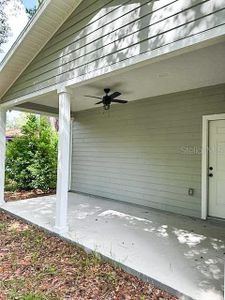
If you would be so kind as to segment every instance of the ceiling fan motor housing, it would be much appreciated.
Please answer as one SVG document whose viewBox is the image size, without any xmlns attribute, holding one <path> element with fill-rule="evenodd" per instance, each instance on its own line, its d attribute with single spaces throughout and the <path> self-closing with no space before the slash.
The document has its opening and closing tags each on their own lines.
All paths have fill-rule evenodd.
<svg viewBox="0 0 225 300">
<path fill-rule="evenodd" d="M 110 96 L 107 95 L 103 97 L 103 102 L 104 108 L 105 110 L 109 110 L 110 108 L 111 102 L 112 100 Z"/>
<path fill-rule="evenodd" d="M 106 94 L 109 94 L 110 90 L 110 88 L 105 88 L 104 91 Z"/>
<path fill-rule="evenodd" d="M 94 96 L 86 95 L 86 97 L 97 99 L 98 99 L 102 100 L 96 103 L 97 104 L 103 104 L 104 111 L 105 110 L 109 110 L 111 106 L 111 103 L 121 103 L 123 104 L 129 102 L 126 100 L 116 99 L 122 94 L 119 92 L 115 92 L 110 95 L 109 96 L 110 90 L 109 88 L 105 88 L 104 91 L 106 95 L 102 97 L 102 98 L 98 96 Z"/>
</svg>

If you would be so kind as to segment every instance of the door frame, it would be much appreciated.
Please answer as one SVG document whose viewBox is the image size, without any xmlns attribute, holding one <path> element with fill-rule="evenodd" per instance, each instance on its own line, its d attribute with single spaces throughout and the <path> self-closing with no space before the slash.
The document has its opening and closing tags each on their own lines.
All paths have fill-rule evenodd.
<svg viewBox="0 0 225 300">
<path fill-rule="evenodd" d="M 202 177 L 201 184 L 201 218 L 205 220 L 207 219 L 208 215 L 209 190 L 208 170 L 209 164 L 209 154 L 208 150 L 209 146 L 209 125 L 210 121 L 223 120 L 225 120 L 225 113 L 220 113 L 222 114 L 204 115 L 202 118 L 202 169 L 201 173 Z"/>
</svg>

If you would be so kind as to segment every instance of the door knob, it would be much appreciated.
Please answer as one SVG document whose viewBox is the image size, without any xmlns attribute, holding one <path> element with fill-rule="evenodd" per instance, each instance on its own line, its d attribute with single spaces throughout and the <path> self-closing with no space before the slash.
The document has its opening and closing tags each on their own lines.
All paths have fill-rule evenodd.
<svg viewBox="0 0 225 300">
<path fill-rule="evenodd" d="M 209 177 L 213 177 L 213 174 L 211 173 L 210 172 Z"/>
<path fill-rule="evenodd" d="M 209 167 L 209 170 L 213 170 L 213 167 Z"/>
</svg>

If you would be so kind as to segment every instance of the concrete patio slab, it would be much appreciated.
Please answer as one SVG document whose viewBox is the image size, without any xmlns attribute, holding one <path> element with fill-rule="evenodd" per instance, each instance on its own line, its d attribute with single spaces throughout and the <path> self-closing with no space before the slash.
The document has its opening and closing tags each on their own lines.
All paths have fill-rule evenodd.
<svg viewBox="0 0 225 300">
<path fill-rule="evenodd" d="M 125 266 L 128 271 L 132 271 L 136 274 L 141 274 L 159 283 L 168 290 L 172 289 L 183 295 L 181 299 L 212 300 L 223 300 L 224 280 L 225 234 L 225 222 L 203 221 L 196 219 L 136 206 L 129 204 L 79 194 L 69 193 L 69 232 L 62 236 L 87 248 L 97 252 Z M 39 198 L 7 203 L 2 208 L 9 212 L 50 231 L 55 233 L 54 226 L 55 196 Z"/>
</svg>

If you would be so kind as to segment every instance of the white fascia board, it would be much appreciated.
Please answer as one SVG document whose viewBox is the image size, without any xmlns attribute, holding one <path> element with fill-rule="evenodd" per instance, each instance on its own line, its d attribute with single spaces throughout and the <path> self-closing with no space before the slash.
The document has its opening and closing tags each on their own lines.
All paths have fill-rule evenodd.
<svg viewBox="0 0 225 300">
<path fill-rule="evenodd" d="M 3 59 L 0 64 L 0 70 L 1 72 L 12 56 L 17 50 L 19 46 L 24 40 L 30 31 L 37 22 L 52 0 L 47 0 L 43 1 L 41 6 L 39 8 L 35 14 L 27 24 L 16 40 L 8 51 L 4 58 Z"/>
<path fill-rule="evenodd" d="M 17 39 L 12 46 L 2 61 L 0 65 L 0 97 L 1 99 L 4 95 L 36 56 L 43 48 L 74 10 L 83 0 L 69 0 L 65 1 L 57 0 L 45 0 L 40 7 L 32 19 L 28 23 Z M 47 24 L 52 21 L 50 17 L 49 19 L 48 13 L 52 13 L 55 12 L 58 16 L 58 26 L 50 26 L 43 35 L 43 24 Z M 24 48 L 30 45 L 31 47 L 28 55 L 23 62 L 24 57 L 23 56 Z M 34 40 L 36 35 L 39 47 L 32 45 Z M 42 32 L 42 44 L 40 41 L 40 35 Z"/>
<path fill-rule="evenodd" d="M 158 62 L 186 53 L 222 42 L 225 40 L 225 25 L 223 25 L 207 32 L 201 33 L 196 36 L 192 36 L 183 40 L 174 43 L 170 45 L 166 45 L 149 53 L 142 54 L 136 57 L 133 57 L 122 62 L 119 62 L 111 66 L 105 67 L 99 70 L 96 70 L 81 76 L 40 90 L 26 95 L 21 97 L 17 98 L 1 103 L 1 107 L 8 107 L 20 104 L 28 101 L 32 101 L 32 98 L 46 94 L 46 93 L 58 90 L 60 87 L 75 88 L 82 85 L 91 83 L 98 79 L 107 78 L 111 76 L 116 74 L 120 74 L 139 67 Z"/>
</svg>

